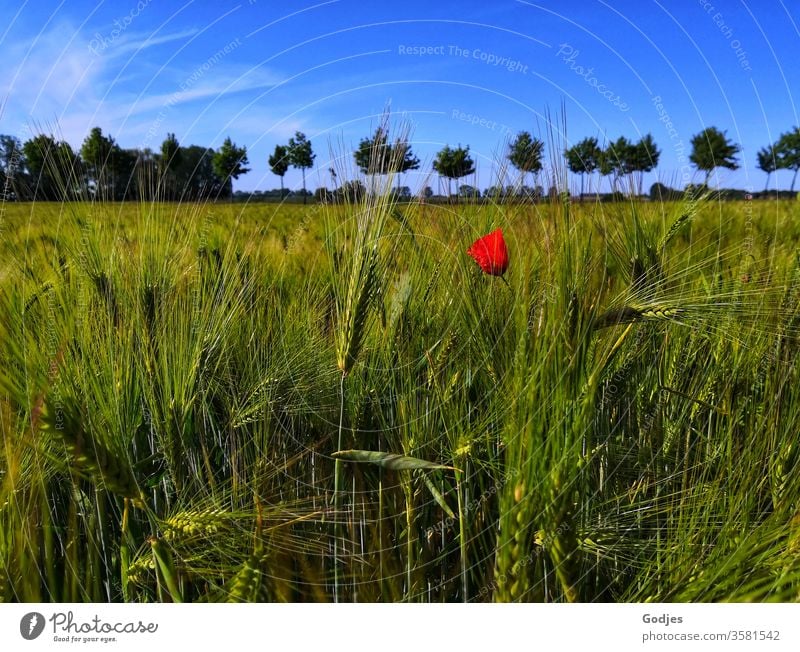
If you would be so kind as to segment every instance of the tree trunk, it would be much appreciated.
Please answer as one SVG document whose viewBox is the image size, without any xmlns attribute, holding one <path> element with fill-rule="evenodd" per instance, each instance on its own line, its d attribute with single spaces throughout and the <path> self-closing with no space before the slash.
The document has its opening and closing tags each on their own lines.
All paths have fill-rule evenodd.
<svg viewBox="0 0 800 652">
<path fill-rule="evenodd" d="M 305 176 L 305 168 L 302 168 L 303 182 L 303 191 L 304 189 L 303 198 L 303 204 L 305 205 L 307 202 L 306 181 Z"/>
<path fill-rule="evenodd" d="M 795 166 L 794 173 L 794 174 L 790 190 L 792 192 L 794 192 L 795 182 L 797 177 L 798 169 L 800 169 L 800 168 L 796 167 Z"/>
<path fill-rule="evenodd" d="M 767 173 L 767 177 L 764 190 L 765 194 L 768 190 L 770 176 L 770 174 L 768 171 Z"/>
<path fill-rule="evenodd" d="M 705 177 L 704 186 L 708 187 L 708 182 L 713 169 L 709 169 L 705 171 Z"/>
<path fill-rule="evenodd" d="M 280 197 L 282 201 L 284 194 L 283 175 L 282 175 L 278 178 L 280 178 Z"/>
</svg>

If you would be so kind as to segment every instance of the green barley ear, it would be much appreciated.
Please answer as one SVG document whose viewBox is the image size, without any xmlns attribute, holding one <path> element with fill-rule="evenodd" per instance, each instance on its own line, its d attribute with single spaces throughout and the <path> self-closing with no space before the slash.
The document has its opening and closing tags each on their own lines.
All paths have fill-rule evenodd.
<svg viewBox="0 0 800 652">
<path fill-rule="evenodd" d="M 128 565 L 126 573 L 127 582 L 138 587 L 146 587 L 150 585 L 155 573 L 155 560 L 151 554 L 141 554 Z"/>
<path fill-rule="evenodd" d="M 239 603 L 260 602 L 266 597 L 264 579 L 267 570 L 265 566 L 266 560 L 264 552 L 255 552 L 249 557 L 229 583 L 227 587 L 227 602 Z"/>
<path fill-rule="evenodd" d="M 683 312 L 680 308 L 678 308 L 662 304 L 651 304 L 637 307 L 640 317 L 645 320 L 668 321 L 678 318 Z"/>
<path fill-rule="evenodd" d="M 95 438 L 91 432 L 84 427 L 78 407 L 72 399 L 63 396 L 56 408 L 50 404 L 50 400 L 43 400 L 37 415 L 39 430 L 52 434 L 61 440 L 66 450 L 73 470 L 101 482 L 105 489 L 122 497 L 129 498 L 134 506 L 144 508 L 143 495 L 134 477 L 130 464 L 124 459 Z"/>
<path fill-rule="evenodd" d="M 344 223 L 340 223 L 342 210 L 326 211 L 326 239 L 331 267 L 331 278 L 336 302 L 336 352 L 338 368 L 345 376 L 351 371 L 363 347 L 365 335 L 369 328 L 374 300 L 381 294 L 385 279 L 385 266 L 380 259 L 379 246 L 386 232 L 387 223 L 396 209 L 396 196 L 392 191 L 393 178 L 404 148 L 377 143 L 371 152 L 367 170 L 371 180 L 370 189 L 361 200 L 351 203 L 344 201 Z M 403 143 L 408 141 L 408 130 L 402 126 L 394 142 Z M 388 116 L 384 116 L 381 126 L 382 133 L 389 137 Z M 345 169 L 339 171 L 339 177 L 345 179 L 353 173 Z"/>
<path fill-rule="evenodd" d="M 426 357 L 428 361 L 428 372 L 426 385 L 429 389 L 439 382 L 441 378 L 452 353 L 458 343 L 456 329 L 451 329 L 443 339 L 436 345 L 437 350 L 435 358 L 432 356 L 431 351 L 426 351 Z"/>
<path fill-rule="evenodd" d="M 672 224 L 662 238 L 658 245 L 658 251 L 660 252 L 664 250 L 666 246 L 687 222 L 692 218 L 692 214 L 689 211 L 680 215 Z"/>
<path fill-rule="evenodd" d="M 161 524 L 164 539 L 169 542 L 182 541 L 199 538 L 205 538 L 228 530 L 231 525 L 231 519 L 229 514 L 222 510 L 212 508 L 204 510 L 191 510 L 178 512 L 165 520 Z"/>
<path fill-rule="evenodd" d="M 608 310 L 596 318 L 593 325 L 595 329 L 600 329 L 613 326 L 643 321 L 673 321 L 686 312 L 680 308 L 663 304 L 650 304 L 637 306 L 629 305 Z"/>
<path fill-rule="evenodd" d="M 395 207 L 396 197 L 392 192 L 392 183 L 395 173 L 402 168 L 400 164 L 407 148 L 400 145 L 408 141 L 408 130 L 403 128 L 394 145 L 390 146 L 388 119 L 385 115 L 378 133 L 385 134 L 385 139 L 376 137 L 367 161 L 359 163 L 365 173 L 371 176 L 371 192 L 365 193 L 364 199 L 354 204 L 345 203 L 344 224 L 338 223 L 343 213 L 336 211 L 326 212 L 325 229 L 331 272 L 330 276 L 335 300 L 335 346 L 338 369 L 341 373 L 339 421 L 337 450 L 342 450 L 344 426 L 345 378 L 352 370 L 364 345 L 364 340 L 374 314 L 372 308 L 376 297 L 382 294 L 386 267 L 382 264 L 379 249 L 388 221 Z M 341 506 L 342 460 L 336 459 L 334 474 L 334 500 L 337 513 Z M 339 601 L 339 565 L 334 562 L 334 600 Z M 338 548 L 341 537 L 341 529 L 338 524 L 335 528 L 334 557 L 338 560 Z M 345 169 L 339 177 L 348 178 Z"/>
<path fill-rule="evenodd" d="M 350 276 L 340 324 L 336 334 L 337 366 L 342 373 L 347 374 L 351 371 L 361 350 L 372 304 L 378 290 L 379 275 L 377 245 L 367 251 L 357 253 Z"/>
<path fill-rule="evenodd" d="M 561 470 L 555 470 L 552 476 L 551 498 L 549 507 L 546 511 L 548 517 L 547 522 L 552 529 L 544 533 L 545 547 L 552 561 L 556 575 L 565 599 L 571 603 L 580 601 L 580 575 L 579 550 L 575 524 L 573 498 L 568 486 L 563 482 Z"/>
</svg>

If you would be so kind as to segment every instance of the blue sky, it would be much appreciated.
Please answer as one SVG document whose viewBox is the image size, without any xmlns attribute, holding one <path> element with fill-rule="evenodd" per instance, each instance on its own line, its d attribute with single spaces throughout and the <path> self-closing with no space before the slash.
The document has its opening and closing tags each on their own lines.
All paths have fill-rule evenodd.
<svg viewBox="0 0 800 652">
<path fill-rule="evenodd" d="M 410 124 L 415 151 L 424 162 L 419 173 L 409 173 L 403 181 L 414 188 L 426 181 L 434 153 L 445 144 L 469 145 L 478 163 L 478 186 L 490 185 L 508 138 L 523 128 L 548 140 L 547 113 L 566 112 L 567 142 L 592 135 L 604 140 L 652 133 L 662 152 L 659 168 L 645 178 L 645 187 L 657 179 L 676 185 L 703 178 L 687 169 L 690 137 L 706 126 L 716 125 L 742 146 L 740 170 L 721 172 L 717 181 L 726 186 L 764 188 L 765 175 L 754 166 L 757 150 L 800 122 L 792 89 L 800 89 L 800 67 L 794 65 L 800 43 L 800 7 L 790 0 L 644 0 L 432 1 L 377 2 L 338 0 L 212 2 L 208 0 L 33 1 L 3 0 L 0 46 L 5 56 L 0 75 L 0 132 L 26 138 L 31 132 L 53 130 L 77 148 L 92 126 L 99 125 L 125 147 L 158 147 L 167 132 L 175 132 L 181 143 L 218 147 L 226 136 L 247 147 L 252 171 L 235 182 L 236 190 L 270 189 L 279 185 L 265 162 L 276 143 L 285 143 L 295 130 L 305 131 L 315 147 L 317 169 L 309 173 L 309 186 L 331 185 L 328 168 L 375 128 L 385 107 Z M 288 187 L 300 184 L 300 172 L 292 170 L 285 176 Z M 791 173 L 778 173 L 777 184 L 788 189 Z"/>
</svg>

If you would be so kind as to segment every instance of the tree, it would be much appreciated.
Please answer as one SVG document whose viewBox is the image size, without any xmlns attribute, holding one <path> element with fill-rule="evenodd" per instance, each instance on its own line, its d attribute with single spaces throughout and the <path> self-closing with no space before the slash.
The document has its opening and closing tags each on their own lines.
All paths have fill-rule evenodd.
<svg viewBox="0 0 800 652">
<path fill-rule="evenodd" d="M 590 174 L 599 167 L 602 151 L 596 138 L 592 137 L 588 137 L 580 141 L 570 148 L 565 151 L 565 157 L 570 171 L 580 175 L 581 182 L 580 193 L 582 199 L 584 186 L 584 174 Z"/>
<path fill-rule="evenodd" d="M 541 140 L 534 138 L 527 131 L 523 131 L 518 133 L 514 141 L 509 144 L 509 149 L 508 158 L 511 163 L 521 174 L 523 183 L 526 173 L 532 173 L 535 177 L 542 169 L 542 163 L 544 144 Z"/>
<path fill-rule="evenodd" d="M 137 164 L 140 154 L 139 150 L 133 149 L 124 149 L 117 147 L 112 154 L 111 168 L 113 177 L 115 181 L 113 196 L 114 201 L 118 201 L 137 197 L 138 185 L 136 176 Z"/>
<path fill-rule="evenodd" d="M 460 197 L 470 199 L 478 199 L 481 195 L 480 190 L 471 185 L 463 184 L 459 186 L 458 196 Z"/>
<path fill-rule="evenodd" d="M 313 196 L 318 203 L 326 203 L 330 201 L 333 197 L 333 193 L 325 187 L 319 187 L 314 190 Z"/>
<path fill-rule="evenodd" d="M 88 183 L 92 188 L 96 197 L 103 198 L 109 198 L 109 190 L 113 190 L 113 181 L 110 168 L 112 153 L 116 146 L 113 138 L 104 136 L 100 127 L 94 127 L 84 141 L 81 148 L 81 154 L 86 170 Z"/>
<path fill-rule="evenodd" d="M 41 134 L 25 142 L 23 146 L 23 151 L 27 164 L 27 168 L 31 178 L 31 198 L 38 198 L 44 200 L 52 200 L 57 199 L 57 184 L 51 174 L 48 163 L 51 157 L 51 153 L 57 149 L 57 142 L 52 136 Z"/>
<path fill-rule="evenodd" d="M 138 199 L 149 201 L 166 198 L 166 193 L 157 194 L 153 181 L 159 179 L 161 166 L 161 155 L 155 153 L 149 148 L 130 150 L 134 157 L 134 172 L 135 188 L 138 192 Z M 175 181 L 175 166 L 171 165 L 170 172 L 172 178 L 171 189 L 172 199 L 176 198 L 177 192 L 177 185 Z"/>
<path fill-rule="evenodd" d="M 494 185 L 487 187 L 483 194 L 485 198 L 490 199 L 494 201 L 499 201 L 503 199 L 504 193 L 504 189 L 502 185 Z"/>
<path fill-rule="evenodd" d="M 673 189 L 660 182 L 656 182 L 651 185 L 649 193 L 651 201 L 677 201 L 683 198 L 684 194 L 682 190 Z"/>
<path fill-rule="evenodd" d="M 353 181 L 345 181 L 335 192 L 335 196 L 345 203 L 360 203 L 366 195 L 366 189 L 363 183 L 357 179 Z"/>
<path fill-rule="evenodd" d="M 605 159 L 604 163 L 611 171 L 613 178 L 612 191 L 616 193 L 618 180 L 623 176 L 630 175 L 636 168 L 636 146 L 623 136 L 620 136 L 617 140 L 609 144 L 605 151 L 604 155 Z"/>
<path fill-rule="evenodd" d="M 689 159 L 698 169 L 705 172 L 704 186 L 708 184 L 709 177 L 715 168 L 720 167 L 735 170 L 739 167 L 736 155 L 740 151 L 740 147 L 728 139 L 725 132 L 719 130 L 714 127 L 710 127 L 697 134 L 691 140 L 692 150 Z"/>
<path fill-rule="evenodd" d="M 767 176 L 765 184 L 765 192 L 768 190 L 770 177 L 772 173 L 776 171 L 780 157 L 780 155 L 774 144 L 760 149 L 757 153 L 757 164 L 758 168 L 765 172 Z"/>
<path fill-rule="evenodd" d="M 565 198 L 569 198 L 570 194 L 568 189 L 559 192 L 559 188 L 555 185 L 553 185 L 548 189 L 547 196 L 550 200 L 554 202 L 563 200 Z"/>
<path fill-rule="evenodd" d="M 637 142 L 633 147 L 631 151 L 631 162 L 633 170 L 638 176 L 638 194 L 642 195 L 643 181 L 644 173 L 649 172 L 657 166 L 661 153 L 654 141 L 652 136 L 649 132 Z"/>
<path fill-rule="evenodd" d="M 56 156 L 54 161 L 56 173 L 63 184 L 61 188 L 62 192 L 61 200 L 68 198 L 73 199 L 85 197 L 85 188 L 82 171 L 81 160 L 79 154 L 73 150 L 70 144 L 65 141 L 59 141 Z"/>
<path fill-rule="evenodd" d="M 221 148 L 213 155 L 212 162 L 215 174 L 223 181 L 223 195 L 232 196 L 232 182 L 240 176 L 249 172 L 247 153 L 246 147 L 238 147 L 231 141 L 230 137 L 226 137 Z"/>
<path fill-rule="evenodd" d="M 775 149 L 777 153 L 777 168 L 782 169 L 792 169 L 794 173 L 790 190 L 794 192 L 795 183 L 798 171 L 800 168 L 800 128 L 796 127 L 792 130 L 781 135 L 776 144 Z"/>
<path fill-rule="evenodd" d="M 288 145 L 288 150 L 289 162 L 293 167 L 301 169 L 303 180 L 303 203 L 306 203 L 307 196 L 305 171 L 312 167 L 316 155 L 313 153 L 311 141 L 309 141 L 304 133 L 297 131 L 294 137 L 290 138 Z"/>
<path fill-rule="evenodd" d="M 41 134 L 27 141 L 22 148 L 31 180 L 30 197 L 52 201 L 65 199 L 71 197 L 77 190 L 77 173 L 79 160 L 68 143 L 56 141 L 52 136 Z"/>
<path fill-rule="evenodd" d="M 392 171 L 391 160 L 391 150 L 388 140 L 387 133 L 383 127 L 378 127 L 373 137 L 361 139 L 358 147 L 354 153 L 354 159 L 355 163 L 362 173 L 368 175 L 380 175 L 387 174 Z"/>
<path fill-rule="evenodd" d="M 4 134 L 0 134 L 0 171 L 9 174 L 13 174 L 15 168 L 20 168 L 22 152 L 22 145 L 18 138 Z"/>
<path fill-rule="evenodd" d="M 394 192 L 395 198 L 401 201 L 409 201 L 412 197 L 410 186 L 403 186 L 398 186 Z"/>
<path fill-rule="evenodd" d="M 208 148 L 195 145 L 191 145 L 183 148 L 180 164 L 174 170 L 176 177 L 176 184 L 182 199 L 189 200 L 200 200 L 219 196 L 222 192 L 225 185 L 224 179 L 217 175 L 213 163 L 214 151 Z"/>
<path fill-rule="evenodd" d="M 24 183 L 25 171 L 27 163 L 23 152 L 22 145 L 18 138 L 10 135 L 0 134 L 0 191 L 5 201 L 13 197 L 17 199 L 25 198 Z"/>
<path fill-rule="evenodd" d="M 182 152 L 180 145 L 174 133 L 168 133 L 161 145 L 159 164 L 162 181 L 166 187 L 168 174 L 171 182 L 169 190 L 166 194 L 168 199 L 174 199 L 177 194 L 177 188 L 175 184 L 175 169 L 180 166 Z"/>
<path fill-rule="evenodd" d="M 95 197 L 105 200 L 121 200 L 133 194 L 135 187 L 133 176 L 136 168 L 137 152 L 133 150 L 122 150 L 112 137 L 103 135 L 101 127 L 94 127 L 83 143 L 81 149 L 81 156 L 85 166 L 88 184 L 93 190 Z"/>
<path fill-rule="evenodd" d="M 616 188 L 616 179 L 615 168 L 613 160 L 613 156 L 609 148 L 601 149 L 598 159 L 598 171 L 601 177 L 606 177 L 613 174 L 614 175 L 612 183 L 612 193 Z M 602 184 L 601 183 L 598 183 L 598 187 Z"/>
<path fill-rule="evenodd" d="M 273 174 L 277 175 L 280 179 L 281 197 L 284 195 L 284 176 L 288 170 L 290 164 L 288 148 L 282 145 L 276 145 L 273 154 L 268 158 L 268 163 Z"/>
<path fill-rule="evenodd" d="M 475 168 L 473 159 L 469 156 L 469 146 L 463 149 L 460 145 L 456 148 L 452 150 L 448 145 L 438 152 L 433 163 L 433 170 L 448 180 L 448 195 L 450 195 L 451 181 L 475 173 Z"/>
<path fill-rule="evenodd" d="M 406 140 L 396 139 L 393 148 L 393 157 L 397 162 L 397 173 L 403 173 L 412 170 L 419 170 L 420 162 L 419 158 L 414 155 L 410 145 Z M 399 184 L 399 174 L 398 175 L 398 186 Z"/>
<path fill-rule="evenodd" d="M 372 137 L 362 139 L 354 154 L 354 161 L 363 174 L 378 175 L 397 174 L 398 188 L 400 181 L 399 174 L 419 168 L 420 160 L 414 155 L 411 147 L 407 140 L 398 138 L 391 145 L 385 127 L 379 126 Z"/>
</svg>

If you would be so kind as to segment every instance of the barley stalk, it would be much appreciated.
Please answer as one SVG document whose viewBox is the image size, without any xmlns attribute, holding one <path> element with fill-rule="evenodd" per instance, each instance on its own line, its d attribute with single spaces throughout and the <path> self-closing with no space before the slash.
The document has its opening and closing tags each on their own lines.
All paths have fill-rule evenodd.
<svg viewBox="0 0 800 652">
<path fill-rule="evenodd" d="M 159 583 L 163 582 L 173 602 L 179 603 L 183 602 L 182 593 L 179 584 L 178 577 L 170 549 L 167 544 L 157 537 L 150 537 L 147 542 L 150 544 L 157 572 L 156 576 Z"/>
</svg>

